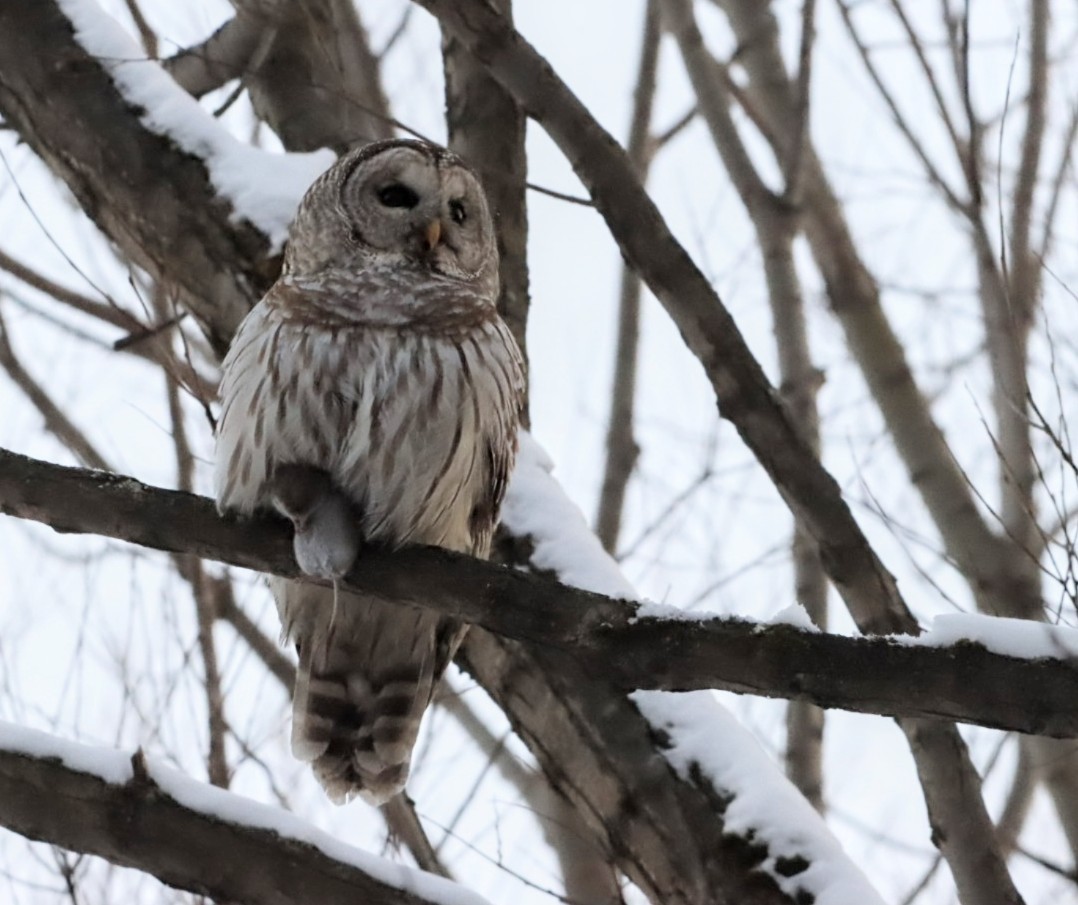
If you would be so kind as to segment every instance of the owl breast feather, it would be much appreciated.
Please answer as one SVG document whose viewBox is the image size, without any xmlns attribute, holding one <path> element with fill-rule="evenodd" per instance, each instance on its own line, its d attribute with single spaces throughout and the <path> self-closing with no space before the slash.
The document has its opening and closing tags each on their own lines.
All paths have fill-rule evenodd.
<svg viewBox="0 0 1078 905">
<path fill-rule="evenodd" d="M 327 316 L 316 301 L 302 313 L 294 297 L 275 298 L 273 291 L 243 322 L 224 365 L 216 476 L 219 507 L 248 514 L 269 504 L 265 483 L 279 465 L 302 464 L 324 469 L 351 499 L 360 515 L 363 537 L 388 544 L 425 543 L 478 554 L 489 541 L 490 528 L 479 515 L 497 507 L 498 484 L 504 484 L 494 450 L 515 447 L 515 424 L 519 405 L 520 367 L 509 333 L 499 319 L 473 307 L 470 323 L 456 309 L 442 309 L 440 324 L 386 323 L 384 319 L 356 316 L 361 309 L 339 305 Z"/>
</svg>

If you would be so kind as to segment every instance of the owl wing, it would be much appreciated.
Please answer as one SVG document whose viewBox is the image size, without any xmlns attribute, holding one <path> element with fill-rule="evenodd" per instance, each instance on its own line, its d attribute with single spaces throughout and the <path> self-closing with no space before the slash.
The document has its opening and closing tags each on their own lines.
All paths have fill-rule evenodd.
<svg viewBox="0 0 1078 905">
<path fill-rule="evenodd" d="M 264 457 L 254 457 L 263 443 L 266 428 L 265 414 L 261 409 L 268 399 L 265 360 L 273 333 L 264 305 L 259 304 L 247 316 L 238 330 L 222 366 L 222 377 L 219 393 L 223 406 L 217 424 L 215 464 L 215 494 L 220 512 L 232 510 L 250 515 L 260 503 L 261 489 L 267 477 Z"/>
<path fill-rule="evenodd" d="M 484 467 L 478 495 L 472 511 L 471 526 L 473 541 L 472 554 L 484 558 L 489 555 L 490 545 L 515 461 L 518 448 L 517 434 L 525 401 L 525 381 L 523 361 L 518 348 L 507 326 L 500 319 L 491 325 L 488 342 L 493 362 L 491 373 L 494 379 L 494 392 L 490 395 L 497 399 L 493 416 L 485 426 L 482 455 Z"/>
</svg>

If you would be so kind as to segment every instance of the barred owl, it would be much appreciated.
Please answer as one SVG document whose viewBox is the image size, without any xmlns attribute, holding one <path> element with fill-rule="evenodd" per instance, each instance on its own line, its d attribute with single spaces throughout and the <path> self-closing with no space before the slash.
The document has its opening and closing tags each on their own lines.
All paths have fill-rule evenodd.
<svg viewBox="0 0 1078 905">
<path fill-rule="evenodd" d="M 281 277 L 243 322 L 224 361 L 215 471 L 218 507 L 241 515 L 272 507 L 293 520 L 297 562 L 306 573 L 334 580 L 349 570 L 365 541 L 388 547 L 426 543 L 485 558 L 514 458 L 523 383 L 520 351 L 496 310 L 498 259 L 491 217 L 478 179 L 459 158 L 436 146 L 408 140 L 376 142 L 344 156 L 309 188 L 291 228 Z M 436 613 L 302 582 L 273 579 L 271 583 L 285 635 L 295 641 L 300 663 L 293 697 L 292 751 L 311 765 L 330 797 L 341 803 L 356 794 L 382 804 L 404 787 L 421 716 L 466 627 Z"/>
</svg>

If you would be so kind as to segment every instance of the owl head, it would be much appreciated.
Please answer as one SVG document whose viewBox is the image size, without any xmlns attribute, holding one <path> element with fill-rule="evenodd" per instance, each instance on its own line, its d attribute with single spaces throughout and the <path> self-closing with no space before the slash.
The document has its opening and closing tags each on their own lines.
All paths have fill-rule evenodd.
<svg viewBox="0 0 1078 905">
<path fill-rule="evenodd" d="M 310 277 L 328 269 L 362 269 L 379 266 L 418 271 L 468 283 L 489 283 L 496 296 L 498 260 L 494 230 L 485 194 L 475 173 L 458 157 L 440 146 L 412 140 L 399 139 L 375 142 L 344 155 L 308 189 L 291 228 L 285 256 L 285 274 Z"/>
</svg>

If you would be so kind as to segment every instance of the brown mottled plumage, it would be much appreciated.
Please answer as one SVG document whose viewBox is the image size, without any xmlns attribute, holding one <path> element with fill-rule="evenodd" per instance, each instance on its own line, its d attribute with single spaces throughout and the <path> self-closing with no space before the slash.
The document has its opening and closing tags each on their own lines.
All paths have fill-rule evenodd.
<svg viewBox="0 0 1078 905">
<path fill-rule="evenodd" d="M 441 148 L 412 141 L 377 142 L 342 158 L 308 190 L 292 227 L 281 278 L 242 323 L 224 364 L 216 475 L 219 508 L 243 513 L 274 506 L 295 522 L 297 560 L 308 573 L 336 579 L 347 571 L 364 540 L 391 546 L 419 542 L 486 557 L 514 455 L 523 382 L 520 353 L 496 310 L 498 261 L 491 217 L 478 179 L 458 158 Z M 310 762 L 329 795 L 340 802 L 357 793 L 379 804 L 403 788 L 421 716 L 465 629 L 459 623 L 428 611 L 343 593 L 300 582 L 272 581 L 285 633 L 297 643 L 300 663 L 294 698 L 293 751 Z"/>
</svg>

